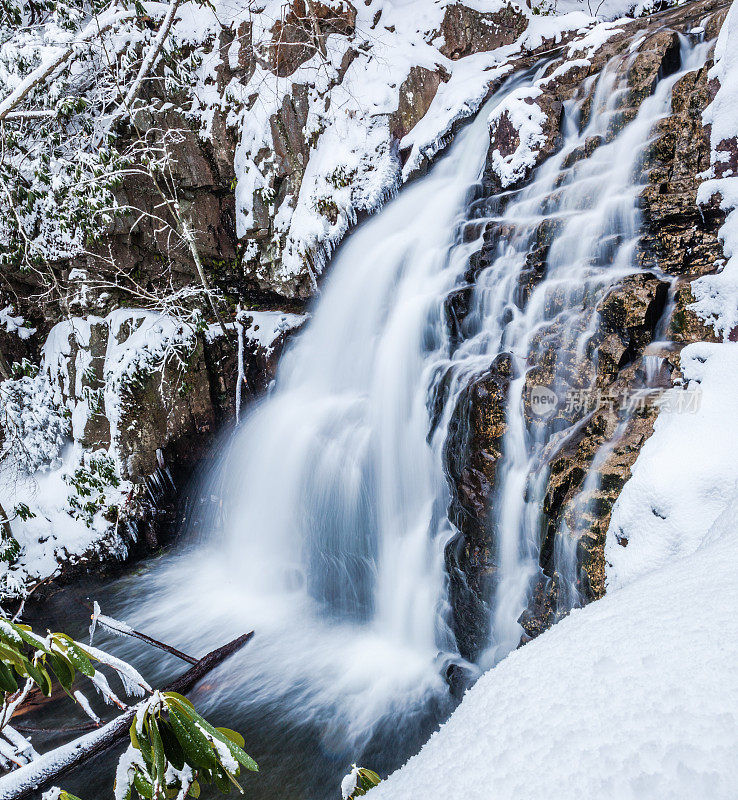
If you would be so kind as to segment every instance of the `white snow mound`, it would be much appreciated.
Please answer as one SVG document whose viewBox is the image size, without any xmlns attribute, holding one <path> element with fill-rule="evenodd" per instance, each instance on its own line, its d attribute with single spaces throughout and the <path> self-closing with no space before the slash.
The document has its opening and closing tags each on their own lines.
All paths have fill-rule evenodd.
<svg viewBox="0 0 738 800">
<path fill-rule="evenodd" d="M 534 641 L 516 651 L 478 681 L 449 720 L 405 766 L 371 793 L 372 800 L 529 800 L 589 797 L 601 800 L 727 800 L 736 798 L 736 767 L 738 763 L 738 626 L 735 621 L 738 593 L 734 564 L 738 563 L 738 499 L 734 501 L 710 531 L 713 543 L 572 614 Z"/>
</svg>

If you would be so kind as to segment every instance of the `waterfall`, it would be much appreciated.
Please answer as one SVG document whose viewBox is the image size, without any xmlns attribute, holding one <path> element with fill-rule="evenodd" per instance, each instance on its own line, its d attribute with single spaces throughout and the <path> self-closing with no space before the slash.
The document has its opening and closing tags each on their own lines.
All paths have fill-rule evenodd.
<svg viewBox="0 0 738 800">
<path fill-rule="evenodd" d="M 457 532 L 449 521 L 445 449 L 450 425 L 464 389 L 500 355 L 508 353 L 514 370 L 505 405 L 505 432 L 489 526 L 496 541 L 496 574 L 490 602 L 489 642 L 480 664 L 491 666 L 517 646 L 523 633 L 519 621 L 540 568 L 540 517 L 551 441 L 567 432 L 543 415 L 531 422 L 530 396 L 540 364 L 546 364 L 545 388 L 562 400 L 575 367 L 591 387 L 597 358 L 589 349 L 600 301 L 616 282 L 640 269 L 635 256 L 642 222 L 638 204 L 643 178 L 643 157 L 654 123 L 668 111 L 675 75 L 662 79 L 633 119 L 613 136 L 613 123 L 626 88 L 612 64 L 597 79 L 586 125 L 583 121 L 583 93 L 565 104 L 562 149 L 543 164 L 524 188 L 490 198 L 481 189 L 488 140 L 487 115 L 514 87 L 541 75 L 546 65 L 507 81 L 426 175 L 407 186 L 382 211 L 359 226 L 337 251 L 310 320 L 283 355 L 274 388 L 245 415 L 214 470 L 199 533 L 184 551 L 121 585 L 114 611 L 182 649 L 200 653 L 247 629 L 257 630 L 253 645 L 228 666 L 229 680 L 220 681 L 207 702 L 268 707 L 281 718 L 319 720 L 323 747 L 345 753 L 366 743 L 380 720 L 395 719 L 432 698 L 447 698 L 446 674 L 462 660 L 452 630 L 444 550 Z M 470 258 L 489 242 L 489 230 L 495 231 L 488 265 L 475 275 L 468 310 L 452 332 L 446 300 L 468 281 Z M 542 224 L 552 230 L 545 271 L 521 298 L 521 281 Z M 556 551 L 557 567 L 576 602 L 576 557 L 573 545 Z M 682 70 L 693 69 L 704 61 L 706 45 L 683 46 Z M 583 159 L 574 155 L 597 144 Z"/>
<path fill-rule="evenodd" d="M 541 520 L 547 472 L 554 436 L 560 440 L 566 435 L 566 422 L 531 409 L 531 392 L 549 392 L 562 407 L 572 387 L 594 392 L 597 355 L 589 345 L 597 327 L 599 304 L 617 282 L 641 269 L 636 258 L 642 223 L 638 200 L 644 184 L 644 159 L 655 123 L 669 113 L 672 87 L 681 75 L 704 64 L 706 45 L 693 46 L 681 38 L 681 72 L 660 80 L 653 94 L 643 101 L 635 118 L 618 131 L 627 82 L 612 61 L 597 79 L 591 102 L 586 94 L 565 104 L 562 148 L 538 169 L 534 180 L 523 189 L 481 204 L 480 219 L 487 224 L 494 242 L 487 266 L 477 275 L 469 313 L 464 321 L 465 338 L 452 358 L 456 393 L 480 367 L 486 369 L 495 357 L 505 352 L 511 355 L 515 377 L 510 386 L 505 409 L 506 426 L 501 463 L 497 467 L 491 525 L 497 550 L 488 648 L 481 660 L 485 666 L 493 665 L 518 645 L 524 632 L 518 620 L 529 602 L 533 578 L 539 573 Z M 554 569 L 563 581 L 564 603 L 570 608 L 577 603 L 576 539 L 559 536 Z M 521 288 L 528 266 L 526 258 L 540 245 L 540 231 L 552 232 L 545 259 L 545 273 L 521 301 Z M 596 487 L 597 469 L 625 425 L 622 421 L 614 437 L 595 458 L 581 493 L 585 494 Z M 586 124 L 582 120 L 583 105 L 590 102 Z M 569 419 L 572 429 L 582 419 Z"/>
<path fill-rule="evenodd" d="M 337 251 L 309 322 L 283 355 L 273 389 L 243 417 L 211 477 L 209 512 L 200 518 L 201 541 L 120 591 L 118 613 L 185 649 L 199 652 L 249 628 L 256 628 L 258 644 L 243 652 L 241 671 L 249 676 L 249 702 L 274 702 L 304 718 L 330 713 L 323 745 L 351 749 L 367 739 L 379 719 L 449 693 L 444 673 L 460 659 L 450 627 L 443 548 L 453 534 L 446 511 L 450 497 L 443 464 L 444 430 L 429 435 L 433 377 L 452 351 L 443 303 L 479 244 L 464 237 L 470 202 L 478 196 L 488 140 L 487 113 L 514 87 L 535 74 L 531 72 L 507 81 L 426 175 L 407 186 L 382 211 L 359 226 Z M 244 702 L 239 686 L 218 688 L 221 696 L 231 692 Z M 136 601 L 124 599 L 130 589 Z"/>
</svg>

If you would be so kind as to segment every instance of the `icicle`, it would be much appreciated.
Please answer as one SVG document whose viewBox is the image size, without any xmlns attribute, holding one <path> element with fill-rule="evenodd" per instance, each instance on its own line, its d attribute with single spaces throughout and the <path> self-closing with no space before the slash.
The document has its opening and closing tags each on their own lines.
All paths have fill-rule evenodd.
<svg viewBox="0 0 738 800">
<path fill-rule="evenodd" d="M 240 303 L 237 308 L 236 323 L 238 335 L 238 372 L 235 401 L 236 426 L 240 425 L 240 412 L 242 392 L 242 383 L 244 380 L 244 329 L 239 317 L 241 310 Z"/>
</svg>

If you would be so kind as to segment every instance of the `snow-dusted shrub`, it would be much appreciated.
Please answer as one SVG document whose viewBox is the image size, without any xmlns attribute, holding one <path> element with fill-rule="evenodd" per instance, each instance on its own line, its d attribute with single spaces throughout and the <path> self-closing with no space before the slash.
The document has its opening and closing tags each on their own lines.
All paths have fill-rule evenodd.
<svg viewBox="0 0 738 800">
<path fill-rule="evenodd" d="M 64 478 L 71 490 L 68 500 L 71 515 L 91 526 L 97 513 L 104 509 L 105 517 L 114 520 L 117 516 L 118 508 L 115 504 L 109 505 L 108 491 L 119 487 L 121 482 L 116 470 L 116 464 L 108 454 L 103 451 L 93 454 L 83 453 L 81 463 L 72 474 L 65 474 Z"/>
<path fill-rule="evenodd" d="M 0 427 L 3 439 L 0 451 L 0 462 L 11 459 L 14 464 L 28 474 L 58 466 L 62 449 L 66 443 L 70 428 L 69 413 L 55 404 L 53 391 L 45 375 L 38 372 L 36 368 L 26 362 L 15 370 L 18 377 L 0 382 Z"/>
</svg>

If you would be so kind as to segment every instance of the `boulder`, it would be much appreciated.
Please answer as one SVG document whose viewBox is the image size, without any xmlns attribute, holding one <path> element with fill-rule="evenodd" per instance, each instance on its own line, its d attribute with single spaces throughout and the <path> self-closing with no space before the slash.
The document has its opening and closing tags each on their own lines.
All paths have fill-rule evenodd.
<svg viewBox="0 0 738 800">
<path fill-rule="evenodd" d="M 460 1 L 447 6 L 442 20 L 440 33 L 445 41 L 439 50 L 442 54 L 454 60 L 476 53 L 490 51 L 502 46 L 511 44 L 523 33 L 528 23 L 526 16 L 511 4 L 507 4 L 495 12 L 484 12 L 466 6 Z"/>
</svg>

